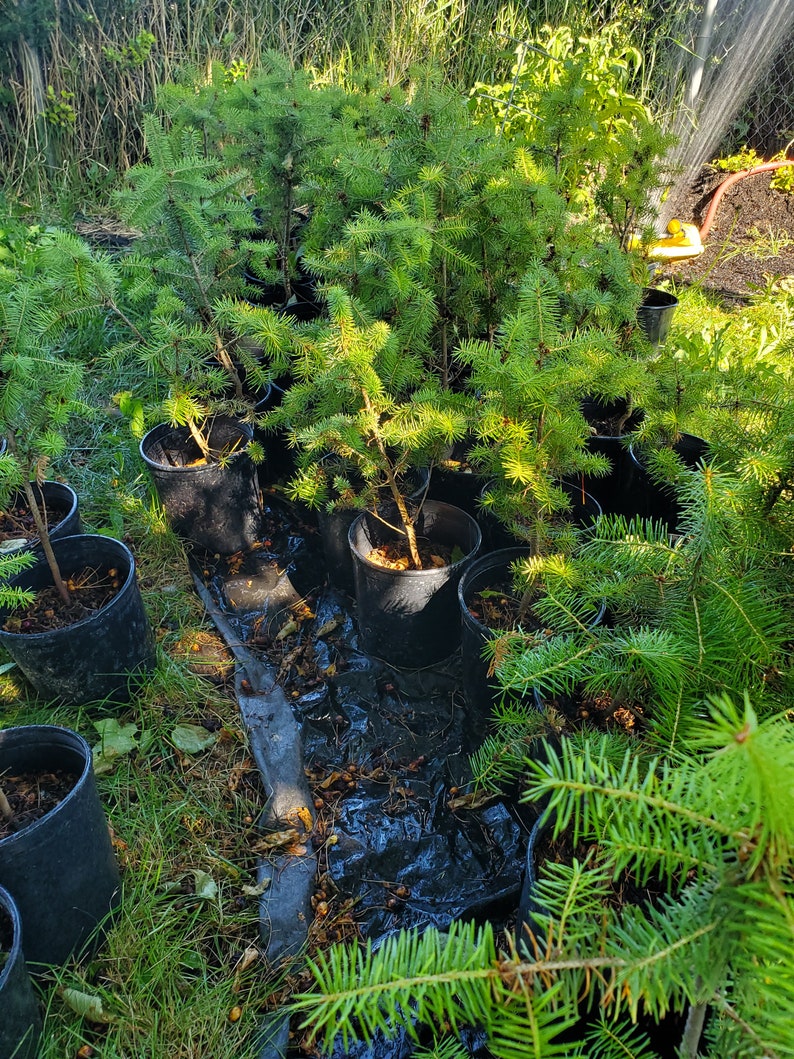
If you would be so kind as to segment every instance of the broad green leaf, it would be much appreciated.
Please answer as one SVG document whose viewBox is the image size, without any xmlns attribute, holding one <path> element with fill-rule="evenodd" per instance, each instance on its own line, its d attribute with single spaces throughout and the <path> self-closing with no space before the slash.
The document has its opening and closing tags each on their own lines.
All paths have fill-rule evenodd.
<svg viewBox="0 0 794 1059">
<path fill-rule="evenodd" d="M 138 726 L 132 722 L 122 725 L 112 717 L 95 723 L 95 728 L 99 731 L 100 741 L 92 750 L 95 773 L 100 774 L 112 771 L 117 758 L 131 752 L 138 744 L 136 737 Z"/>
<path fill-rule="evenodd" d="M 207 900 L 214 900 L 217 896 L 218 892 L 218 888 L 217 884 L 210 874 L 201 870 L 193 870 L 193 875 L 195 883 L 195 896 Z"/>
<path fill-rule="evenodd" d="M 217 741 L 217 734 L 209 732 L 201 726 L 185 723 L 175 726 L 171 734 L 171 739 L 175 747 L 184 753 L 195 754 L 207 749 Z"/>
</svg>

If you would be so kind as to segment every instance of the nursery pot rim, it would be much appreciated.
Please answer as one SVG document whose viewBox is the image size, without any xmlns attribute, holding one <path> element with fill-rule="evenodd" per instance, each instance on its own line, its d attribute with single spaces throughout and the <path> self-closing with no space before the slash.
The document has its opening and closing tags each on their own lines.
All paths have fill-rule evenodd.
<svg viewBox="0 0 794 1059">
<path fill-rule="evenodd" d="M 85 738 L 71 728 L 57 725 L 22 725 L 0 730 L 0 750 L 2 750 L 4 733 L 20 733 L 23 737 L 26 733 L 65 736 L 67 741 L 72 741 L 72 749 L 83 756 L 83 767 L 72 788 L 60 802 L 41 817 L 19 831 L 0 840 L 0 846 L 8 849 L 19 843 L 29 841 L 29 836 L 46 824 L 51 827 L 50 822 L 55 815 L 69 807 L 69 803 L 77 796 L 88 774 L 92 769 L 92 752 Z"/>
<path fill-rule="evenodd" d="M 471 563 L 458 582 L 457 593 L 463 621 L 488 632 L 493 632 L 497 637 L 500 631 L 496 630 L 481 620 L 473 617 L 470 612 L 467 598 L 473 581 L 492 566 L 498 567 L 504 563 L 507 573 L 513 561 L 532 554 L 531 546 L 518 544 L 493 550 L 476 557 Z M 588 628 L 600 625 L 607 611 L 606 603 L 602 601 L 594 610 L 593 620 L 588 623 Z M 532 693 L 535 698 L 540 696 L 538 689 L 533 688 Z M 517 624 L 514 630 L 503 630 L 507 632 L 516 631 L 521 627 Z M 508 556 L 513 557 L 508 563 Z"/>
<path fill-rule="evenodd" d="M 0 971 L 0 989 L 2 989 L 13 967 L 19 959 L 22 949 L 22 925 L 20 913 L 13 897 L 7 889 L 0 885 L 0 910 L 4 911 L 10 920 L 12 937 L 6 960 Z"/>
<path fill-rule="evenodd" d="M 190 465 L 177 465 L 161 463 L 148 454 L 144 447 L 152 434 L 164 428 L 169 428 L 173 434 L 186 431 L 185 440 L 191 439 L 189 428 L 185 426 L 174 425 L 165 420 L 148 429 L 139 443 L 139 452 L 141 457 L 148 466 L 157 469 L 158 473 L 198 474 L 221 466 L 221 460 Z M 249 445 L 253 439 L 253 427 L 249 424 L 232 416 L 216 415 L 207 418 L 211 421 L 210 434 L 215 421 L 225 421 L 239 428 L 241 435 L 241 440 L 246 442 L 229 454 L 228 461 L 232 461 L 247 452 Z"/>
<path fill-rule="evenodd" d="M 51 542 L 57 559 L 57 550 L 67 542 L 78 539 L 88 539 L 105 542 L 110 541 L 122 548 L 126 554 L 124 558 L 128 559 L 128 568 L 127 575 L 112 599 L 98 610 L 79 620 L 58 628 L 37 632 L 16 632 L 2 629 L 2 637 L 24 638 L 25 642 L 34 642 L 39 638 L 53 638 L 89 624 L 100 614 L 106 614 L 115 606 L 135 577 L 136 567 L 134 555 L 124 543 L 115 538 L 99 534 L 77 534 L 71 536 L 59 538 Z M 24 581 L 31 572 L 43 565 L 47 566 L 47 561 L 43 554 L 39 554 L 35 563 L 10 580 L 10 584 L 19 585 L 20 580 Z M 8 614 L 8 607 L 4 612 Z"/>
<path fill-rule="evenodd" d="M 41 483 L 33 479 L 30 483 L 38 495 L 39 502 L 46 508 L 46 501 L 43 493 L 47 487 L 54 487 L 58 490 L 63 490 L 68 496 L 69 508 L 58 522 L 48 527 L 50 532 L 69 519 L 75 512 L 79 505 L 79 498 L 75 489 L 67 483 L 52 479 L 44 479 Z M 27 497 L 22 486 L 18 486 L 11 495 L 12 499 L 18 497 L 27 505 Z M 29 546 L 40 541 L 37 532 L 35 537 L 29 539 L 28 544 L 20 547 Z"/>
<path fill-rule="evenodd" d="M 375 563 L 368 559 L 356 544 L 355 539 L 359 525 L 368 517 L 373 517 L 374 513 L 369 510 L 363 510 L 353 521 L 348 531 L 348 541 L 351 549 L 363 564 L 367 568 L 398 577 L 419 577 L 440 568 L 436 567 L 417 569 L 395 569 Z M 461 566 L 465 566 L 478 551 L 481 543 L 481 530 L 475 519 L 462 509 L 440 501 L 425 501 L 433 504 L 436 509 L 449 509 L 458 512 L 471 522 L 476 530 L 476 545 L 460 558 L 445 565 L 443 569 L 454 571 Z M 424 540 L 432 539 L 423 534 L 416 539 Z M 397 530 L 399 538 L 405 536 L 404 530 Z"/>
<path fill-rule="evenodd" d="M 639 308 L 662 309 L 678 306 L 679 300 L 677 296 L 671 292 L 659 287 L 651 286 L 647 286 L 643 288 L 642 297 Z"/>
</svg>

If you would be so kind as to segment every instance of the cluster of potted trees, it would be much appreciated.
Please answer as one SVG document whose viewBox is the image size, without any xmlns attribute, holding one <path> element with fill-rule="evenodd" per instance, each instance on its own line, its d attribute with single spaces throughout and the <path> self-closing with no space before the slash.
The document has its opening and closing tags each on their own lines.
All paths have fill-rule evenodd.
<svg viewBox="0 0 794 1059">
<path fill-rule="evenodd" d="M 571 734 L 562 753 L 547 742 L 543 767 L 530 765 L 539 729 L 555 734 L 600 701 L 644 730 L 612 785 L 623 793 L 657 782 L 646 751 L 679 756 L 700 739 L 702 704 L 709 691 L 750 692 L 767 713 L 779 706 L 787 645 L 786 592 L 780 585 L 780 504 L 790 485 L 783 468 L 767 500 L 739 473 L 703 463 L 704 445 L 688 449 L 681 432 L 699 389 L 665 348 L 654 310 L 675 307 L 649 292 L 647 271 L 629 239 L 655 185 L 647 175 L 666 145 L 614 66 L 615 95 L 590 92 L 586 54 L 565 62 L 546 44 L 565 76 L 545 82 L 525 66 L 491 101 L 523 94 L 519 112 L 539 115 L 544 135 L 530 149 L 512 111 L 468 103 L 427 74 L 403 90 L 375 83 L 347 92 L 316 88 L 273 56 L 260 79 L 163 92 L 161 113 L 145 120 L 149 160 L 131 170 L 115 204 L 141 237 L 120 258 L 98 253 L 60 232 L 41 240 L 28 273 L 3 286 L 1 433 L 7 441 L 2 482 L 25 493 L 45 557 L 3 584 L 0 640 L 42 694 L 78 702 L 123 695 L 130 675 L 153 664 L 130 552 L 106 537 L 58 536 L 39 516 L 33 484 L 62 449 L 65 418 L 78 399 L 80 367 L 65 351 L 73 320 L 101 315 L 111 337 L 107 357 L 137 382 L 117 399 L 141 439 L 140 451 L 174 530 L 203 551 L 231 553 L 253 546 L 259 534 L 260 482 L 268 479 L 274 437 L 288 440 L 296 457 L 286 488 L 294 499 L 319 510 L 330 554 L 350 564 L 339 583 L 355 592 L 361 647 L 400 668 L 432 665 L 454 652 L 462 637 L 473 732 L 484 732 L 494 700 L 502 699 L 477 762 L 497 788 L 518 785 L 526 800 L 554 806 L 558 829 L 577 812 L 565 798 L 592 781 L 588 737 Z M 25 590 L 51 584 L 63 598 L 90 569 L 111 585 L 112 599 L 96 608 L 104 620 L 118 611 L 124 630 L 99 675 L 40 677 L 29 659 L 32 636 L 12 610 Z M 534 998 L 517 1021 L 541 1018 L 545 1047 L 573 1019 L 574 997 L 597 978 L 592 960 L 570 957 L 576 975 L 563 986 L 547 954 L 520 935 L 516 961 L 499 964 L 495 996 L 511 977 Z M 585 103 L 605 125 L 597 164 L 570 168 L 566 145 L 582 124 Z M 675 889 L 715 851 L 684 857 L 673 871 L 665 846 L 661 872 Z M 625 985 L 632 1016 L 639 996 L 654 1018 L 667 1010 L 644 977 Z M 707 735 L 712 749 L 720 731 L 739 744 L 743 730 L 724 703 Z M 679 990 L 701 1017 L 714 992 L 689 980 Z M 747 836 L 752 864 L 766 863 L 751 834 L 760 817 L 718 833 Z M 645 846 L 631 866 L 643 879 L 660 865 Z M 558 909 L 569 889 L 548 885 L 537 907 Z M 78 666 L 57 642 L 40 666 Z M 578 830 L 604 843 L 608 826 L 594 815 Z M 409 966 L 419 950 L 410 938 L 392 958 Z M 602 894 L 588 876 L 590 910 Z M 548 979 L 554 987 L 542 1002 L 535 987 Z M 700 813 L 686 791 L 681 813 Z M 686 764 L 699 784 L 701 760 Z"/>
<path fill-rule="evenodd" d="M 123 542 L 101 534 L 84 534 L 75 493 L 68 485 L 45 478 L 50 461 L 65 452 L 68 422 L 80 407 L 81 363 L 64 354 L 74 332 L 70 320 L 99 311 L 92 295 L 78 282 L 88 248 L 64 233 L 45 233 L 30 244 L 28 254 L 0 272 L 0 374 L 0 432 L 5 442 L 0 458 L 0 523 L 4 532 L 0 557 L 0 644 L 41 697 L 74 704 L 128 701 L 134 681 L 154 665 L 153 638 L 137 584 L 133 554 Z M 120 880 L 108 828 L 93 778 L 91 749 L 81 736 L 67 728 L 45 725 L 7 728 L 0 732 L 0 1047 L 0 1054 L 33 1058 L 37 1054 L 42 1014 L 27 971 L 42 974 L 98 942 L 102 926 L 120 898 Z"/>
</svg>

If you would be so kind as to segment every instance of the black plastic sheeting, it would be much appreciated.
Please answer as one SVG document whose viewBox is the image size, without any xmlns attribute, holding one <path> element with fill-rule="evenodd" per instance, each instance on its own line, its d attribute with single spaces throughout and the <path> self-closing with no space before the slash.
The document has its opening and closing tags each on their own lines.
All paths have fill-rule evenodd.
<svg viewBox="0 0 794 1059">
<path fill-rule="evenodd" d="M 323 877 L 335 903 L 353 899 L 353 915 L 363 934 L 376 944 L 402 928 L 448 927 L 452 919 L 505 922 L 515 914 L 522 883 L 527 835 L 501 802 L 476 810 L 453 810 L 449 805 L 452 788 L 464 789 L 470 778 L 468 756 L 478 745 L 474 734 L 483 730 L 483 718 L 469 717 L 461 686 L 459 652 L 442 664 L 421 670 L 398 670 L 358 650 L 354 600 L 329 585 L 316 524 L 309 515 L 275 496 L 266 499 L 261 548 L 201 570 L 208 588 L 243 646 L 279 671 L 302 737 L 307 772 L 314 777 L 344 773 L 351 777 L 348 790 L 336 801 L 335 845 L 323 844 Z M 414 1044 L 401 1035 L 393 1040 L 338 1051 L 338 1055 L 396 1059 L 412 1054 Z M 313 681 L 292 681 L 289 661 L 304 645 L 312 662 Z M 281 635 L 301 601 L 311 609 L 294 633 Z M 477 1034 L 472 1033 L 466 1047 L 472 1056 L 487 1055 Z"/>
</svg>

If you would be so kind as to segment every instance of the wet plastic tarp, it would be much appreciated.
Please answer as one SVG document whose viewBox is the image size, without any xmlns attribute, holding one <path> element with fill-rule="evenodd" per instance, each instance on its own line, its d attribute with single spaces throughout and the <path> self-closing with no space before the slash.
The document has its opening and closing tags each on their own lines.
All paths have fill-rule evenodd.
<svg viewBox="0 0 794 1059">
<path fill-rule="evenodd" d="M 261 548 L 201 570 L 206 582 L 239 642 L 271 668 L 291 705 L 302 741 L 307 775 L 322 809 L 324 796 L 333 808 L 333 825 L 317 841 L 317 867 L 332 911 L 347 900 L 363 934 L 377 942 L 403 927 L 447 926 L 455 918 L 503 922 L 515 912 L 522 883 L 526 837 L 504 804 L 494 802 L 476 810 L 450 808 L 453 792 L 464 789 L 469 779 L 468 754 L 475 750 L 483 719 L 470 716 L 460 682 L 460 657 L 454 654 L 442 664 L 422 670 L 398 670 L 358 650 L 354 600 L 330 585 L 315 524 L 291 505 L 274 497 L 267 502 Z M 377 1048 L 348 1054 L 393 1057 L 412 1054 L 409 1042 L 396 1040 Z"/>
</svg>

